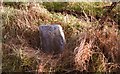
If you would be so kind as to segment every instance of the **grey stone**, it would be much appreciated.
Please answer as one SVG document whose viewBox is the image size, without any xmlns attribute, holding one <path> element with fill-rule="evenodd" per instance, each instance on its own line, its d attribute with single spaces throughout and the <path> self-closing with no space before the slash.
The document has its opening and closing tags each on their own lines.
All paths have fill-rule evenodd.
<svg viewBox="0 0 120 74">
<path fill-rule="evenodd" d="M 52 53 L 56 54 L 61 53 L 64 49 L 66 41 L 65 38 L 64 33 L 61 26 L 59 25 L 40 25 L 39 29 L 40 33 L 41 45 L 42 50 L 48 53 Z"/>
</svg>

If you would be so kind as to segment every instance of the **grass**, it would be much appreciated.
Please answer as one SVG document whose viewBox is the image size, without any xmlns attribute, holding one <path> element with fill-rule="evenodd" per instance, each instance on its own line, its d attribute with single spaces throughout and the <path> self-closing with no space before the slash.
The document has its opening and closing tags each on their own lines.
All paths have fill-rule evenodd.
<svg viewBox="0 0 120 74">
<path fill-rule="evenodd" d="M 93 29 L 86 32 L 88 33 L 84 35 L 84 39 L 83 37 L 80 45 L 77 50 L 77 55 L 76 53 L 75 60 L 77 69 L 82 71 L 85 70 L 92 72 L 103 72 L 107 71 L 108 67 L 107 69 L 106 66 L 108 63 L 112 63 L 120 65 L 119 64 L 118 60 L 119 54 L 118 56 L 119 52 L 119 35 L 116 33 L 119 33 L 115 31 L 117 30 L 113 27 L 112 28 L 108 28 L 101 31 L 97 30 L 99 31 Z M 114 67 L 113 66 L 114 70 L 108 70 L 112 72 L 113 71 L 115 72 L 118 67 Z M 107 32 L 106 35 L 103 33 Z"/>
<path fill-rule="evenodd" d="M 119 71 L 119 67 L 120 59 L 119 61 L 120 54 L 119 56 L 120 50 L 119 52 L 120 38 L 119 31 L 116 25 L 108 26 L 112 24 L 111 23 L 107 21 L 106 21 L 105 25 L 102 30 L 99 30 L 95 28 L 100 24 L 98 24 L 98 20 L 92 22 L 88 21 L 83 20 L 85 19 L 80 19 L 70 14 L 62 13 L 51 12 L 47 11 L 50 9 L 54 9 L 52 11 L 64 9 L 68 8 L 67 9 L 78 11 L 83 11 L 81 7 L 83 7 L 84 10 L 87 15 L 89 15 L 89 11 L 94 16 L 98 15 L 102 16 L 103 11 L 101 9 L 103 5 L 104 7 L 104 3 L 91 3 L 93 4 L 87 3 L 64 3 L 63 6 L 59 3 L 43 3 L 43 5 L 38 3 L 33 3 L 29 4 L 25 3 L 25 8 L 15 8 L 9 7 L 3 6 L 4 11 L 0 13 L 1 14 L 2 14 L 3 23 L 2 30 L 3 38 L 2 43 L 3 49 L 2 47 L 3 53 L 3 72 L 10 71 L 8 72 L 19 71 L 29 71 L 50 72 L 58 72 L 63 71 L 70 72 L 74 70 L 84 71 L 84 70 L 92 72 L 100 72 L 109 71 L 107 72 Z M 39 31 L 38 29 L 40 24 L 58 24 L 62 26 L 64 31 L 67 43 L 64 51 L 59 58 L 53 58 L 53 56 L 42 52 L 40 46 Z M 64 8 L 64 6 L 68 7 Z M 106 3 L 105 6 L 107 5 Z"/>
<path fill-rule="evenodd" d="M 103 14 L 105 10 L 103 10 L 103 7 L 106 6 L 110 5 L 110 3 L 98 2 L 62 2 L 64 3 L 58 2 L 49 2 L 51 3 L 47 2 L 49 3 L 45 2 L 43 4 L 45 7 L 46 8 L 51 11 L 56 11 L 67 10 L 71 11 L 82 12 L 80 13 L 85 12 L 87 15 L 92 16 L 97 16 L 101 17 Z"/>
</svg>

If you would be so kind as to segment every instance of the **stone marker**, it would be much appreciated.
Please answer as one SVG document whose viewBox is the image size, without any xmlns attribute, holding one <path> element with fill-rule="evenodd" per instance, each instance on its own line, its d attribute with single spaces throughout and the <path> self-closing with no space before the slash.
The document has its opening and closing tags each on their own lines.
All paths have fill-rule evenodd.
<svg viewBox="0 0 120 74">
<path fill-rule="evenodd" d="M 39 29 L 40 31 L 41 46 L 42 50 L 48 53 L 52 53 L 57 54 L 62 52 L 65 46 L 66 40 L 65 42 L 65 37 L 61 26 L 59 25 L 40 25 Z"/>
</svg>

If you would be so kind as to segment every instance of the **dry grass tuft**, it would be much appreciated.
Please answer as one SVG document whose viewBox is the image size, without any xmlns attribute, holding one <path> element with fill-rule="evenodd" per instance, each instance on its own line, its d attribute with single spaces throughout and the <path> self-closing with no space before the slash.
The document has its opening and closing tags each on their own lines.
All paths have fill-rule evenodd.
<svg viewBox="0 0 120 74">
<path fill-rule="evenodd" d="M 78 47 L 75 51 L 76 55 L 75 56 L 75 60 L 76 66 L 78 69 L 79 70 L 84 71 L 82 70 L 87 70 L 87 66 L 88 66 L 87 62 L 89 61 L 91 54 L 91 48 L 90 50 L 91 47 L 92 46 L 85 43 L 86 41 L 86 33 L 81 41 L 80 46 L 81 47 Z"/>
<path fill-rule="evenodd" d="M 75 63 L 77 70 L 83 71 L 83 70 L 95 72 L 103 72 L 107 71 L 111 72 L 116 71 L 120 71 L 118 70 L 119 68 L 119 63 L 120 63 L 119 59 L 120 55 L 119 56 L 120 52 L 119 47 L 120 40 L 119 42 L 120 38 L 118 34 L 117 28 L 113 27 L 115 26 L 109 27 L 105 26 L 103 30 L 94 30 L 94 28 L 93 28 L 86 32 L 88 33 L 86 34 L 81 35 L 80 40 L 81 38 L 81 42 L 78 48 L 76 49 L 75 50 Z M 114 67 L 114 68 L 110 70 L 111 69 L 106 66 L 107 65 L 110 63 L 114 63 L 110 66 Z M 115 66 L 112 66 L 113 65 Z"/>
</svg>

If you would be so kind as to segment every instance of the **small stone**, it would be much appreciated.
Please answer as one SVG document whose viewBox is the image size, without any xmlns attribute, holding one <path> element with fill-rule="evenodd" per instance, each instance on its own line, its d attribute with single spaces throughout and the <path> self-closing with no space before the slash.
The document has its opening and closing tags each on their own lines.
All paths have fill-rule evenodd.
<svg viewBox="0 0 120 74">
<path fill-rule="evenodd" d="M 41 45 L 42 50 L 48 53 L 52 53 L 56 54 L 60 53 L 64 50 L 65 44 L 66 43 L 64 33 L 61 26 L 59 25 L 40 25 L 39 29 L 40 33 Z"/>
</svg>

